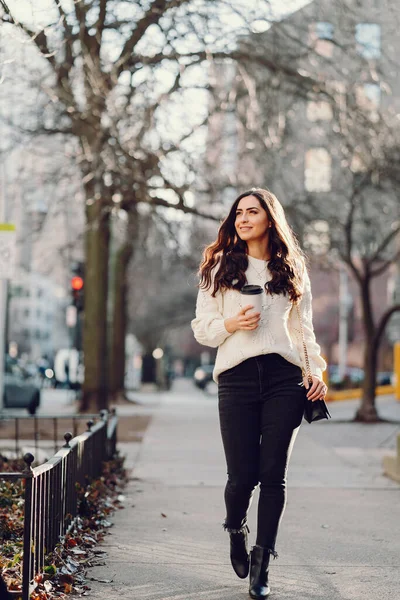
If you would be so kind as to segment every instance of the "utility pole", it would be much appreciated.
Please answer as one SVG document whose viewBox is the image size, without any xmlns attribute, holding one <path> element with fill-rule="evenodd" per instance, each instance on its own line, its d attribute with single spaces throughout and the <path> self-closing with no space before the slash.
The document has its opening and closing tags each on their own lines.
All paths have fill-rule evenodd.
<svg viewBox="0 0 400 600">
<path fill-rule="evenodd" d="M 339 274 L 340 278 L 339 283 L 339 341 L 338 345 L 339 349 L 338 366 L 338 376 L 340 381 L 343 381 L 346 374 L 347 366 L 348 342 L 348 321 L 351 298 L 349 294 L 348 279 L 348 273 L 344 264 L 341 264 Z"/>
<path fill-rule="evenodd" d="M 5 338 L 6 320 L 7 296 L 7 292 L 8 288 L 7 284 L 7 280 L 2 272 L 0 272 L 0 415 L 3 411 L 4 405 L 4 384 L 5 362 L 5 346 L 6 342 Z M 5 196 L 4 163 L 1 167 L 1 172 L 0 179 L 2 192 L 0 194 L 0 228 L 2 223 L 4 223 L 6 217 Z"/>
<path fill-rule="evenodd" d="M 398 234 L 395 243 L 396 250 L 399 256 L 393 266 L 388 286 L 388 305 L 395 304 L 400 304 L 400 234 Z M 392 343 L 400 342 L 400 312 L 396 312 L 392 317 L 387 328 L 387 336 Z"/>
<path fill-rule="evenodd" d="M 347 360 L 348 333 L 347 312 L 347 307 L 346 300 L 348 284 L 347 277 L 347 273 L 345 267 L 341 264 L 339 274 L 340 278 L 339 283 L 339 338 L 338 377 L 342 382 L 346 374 Z"/>
<path fill-rule="evenodd" d="M 4 161 L 0 166 L 0 263 L 0 414 L 3 410 L 4 390 L 5 352 L 6 339 L 5 337 L 8 283 L 8 279 L 12 277 L 13 264 L 15 257 L 15 227 L 7 222 L 6 183 L 6 173 Z"/>
</svg>

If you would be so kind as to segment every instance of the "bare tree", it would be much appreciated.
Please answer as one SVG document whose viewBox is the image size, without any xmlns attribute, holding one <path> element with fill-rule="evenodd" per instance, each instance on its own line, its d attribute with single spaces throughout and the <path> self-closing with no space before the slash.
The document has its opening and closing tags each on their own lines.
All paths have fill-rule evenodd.
<svg viewBox="0 0 400 600">
<path fill-rule="evenodd" d="M 362 307 L 364 332 L 365 336 L 363 398 L 354 419 L 369 422 L 379 420 L 375 404 L 375 391 L 379 348 L 386 327 L 392 315 L 400 309 L 400 304 L 396 303 L 389 304 L 379 319 L 374 313 L 372 301 L 372 285 L 375 279 L 384 273 L 400 260 L 399 242 L 400 238 L 400 196 L 397 191 L 399 164 L 394 165 L 394 172 L 386 159 L 384 165 L 370 165 L 368 170 L 353 176 L 353 185 L 347 198 L 345 213 L 330 220 L 332 243 L 342 261 L 348 266 L 358 285 Z"/>
<path fill-rule="evenodd" d="M 198 210 L 186 203 L 190 165 L 178 155 L 181 147 L 190 146 L 192 130 L 201 125 L 207 115 L 205 111 L 183 127 L 176 113 L 176 106 L 184 106 L 188 99 L 183 97 L 207 88 L 206 77 L 195 69 L 209 58 L 202 38 L 214 3 L 204 1 L 195 9 L 194 2 L 187 0 L 154 0 L 150 5 L 138 3 L 129 7 L 129 13 L 121 17 L 119 3 L 111 0 L 69 2 L 57 1 L 45 16 L 46 23 L 30 23 L 19 20 L 3 5 L 2 27 L 12 27 L 25 34 L 24 43 L 34 46 L 47 66 L 39 85 L 39 102 L 43 111 L 32 120 L 31 134 L 73 136 L 79 143 L 77 158 L 84 192 L 86 221 L 85 238 L 86 269 L 85 276 L 86 299 L 84 332 L 85 380 L 82 409 L 107 406 L 107 329 L 106 322 L 109 272 L 110 213 L 117 204 L 134 214 L 137 203 L 168 207 L 188 213 L 199 214 Z M 185 42 L 188 35 L 192 38 L 191 51 Z M 174 121 L 168 129 L 167 120 L 172 115 Z M 164 125 L 159 124 L 164 113 Z"/>
<path fill-rule="evenodd" d="M 24 129 L 34 135 L 64 135 L 76 140 L 76 162 L 80 172 L 85 202 L 86 297 L 84 331 L 85 377 L 82 410 L 107 406 L 108 383 L 107 372 L 107 307 L 109 292 L 110 218 L 115 207 L 135 215 L 138 204 L 170 208 L 189 214 L 203 214 L 188 199 L 188 189 L 193 186 L 194 166 L 204 142 L 209 111 L 208 94 L 211 88 L 206 66 L 221 62 L 241 61 L 242 65 L 255 64 L 299 89 L 312 90 L 319 82 L 292 65 L 292 56 L 277 62 L 273 47 L 266 54 L 259 46 L 237 44 L 238 36 L 249 32 L 251 23 L 262 20 L 267 24 L 274 21 L 268 1 L 261 0 L 250 7 L 240 0 L 228 4 L 222 0 L 153 0 L 126 4 L 116 0 L 55 0 L 49 10 L 35 19 L 17 19 L 17 8 L 13 0 L 3 4 L 2 26 L 22 33 L 21 39 L 42 61 L 40 82 L 31 82 L 37 93 L 34 105 L 41 108 L 24 123 Z M 125 244 L 125 250 L 120 252 L 115 287 L 122 290 L 130 251 Z M 122 340 L 120 329 L 125 321 L 117 319 L 117 339 Z M 121 352 L 121 341 L 112 343 L 113 352 Z M 226 110 L 221 97 L 214 110 Z M 231 103 L 230 92 L 226 90 L 225 95 Z"/>
</svg>

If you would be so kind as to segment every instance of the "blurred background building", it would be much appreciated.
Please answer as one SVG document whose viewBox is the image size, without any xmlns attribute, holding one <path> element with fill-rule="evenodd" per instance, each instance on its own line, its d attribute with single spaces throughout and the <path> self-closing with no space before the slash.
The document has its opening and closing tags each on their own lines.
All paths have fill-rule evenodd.
<svg viewBox="0 0 400 600">
<path fill-rule="evenodd" d="M 261 57 L 274 57 L 276 69 L 264 68 L 262 61 L 254 61 L 252 67 L 219 63 L 215 65 L 211 77 L 216 99 L 224 104 L 225 112 L 214 114 L 210 120 L 205 169 L 213 183 L 212 195 L 227 207 L 239 192 L 252 187 L 269 187 L 285 206 L 290 221 L 312 259 L 310 264 L 314 301 L 314 322 L 317 336 L 330 363 L 337 363 L 341 354 L 346 351 L 349 365 L 362 367 L 364 338 L 362 326 L 362 308 L 355 280 L 344 269 L 339 260 L 326 264 L 321 258 L 332 234 L 330 221 L 314 216 L 301 220 L 302 212 L 309 215 L 310 205 L 331 207 L 331 213 L 344 210 L 344 200 L 354 182 L 354 175 L 363 173 L 363 147 L 343 148 L 346 143 L 337 126 L 338 119 L 347 119 L 350 110 L 362 109 L 372 124 L 378 120 L 378 111 L 382 110 L 394 115 L 400 108 L 400 92 L 397 58 L 400 48 L 398 34 L 400 18 L 394 1 L 355 0 L 344 4 L 327 0 L 318 0 L 309 4 L 273 25 L 265 32 L 252 34 L 240 41 L 243 54 L 250 49 Z M 400 293 L 399 267 L 394 267 L 373 281 L 373 311 L 378 319 Z M 399 335 L 399 317 L 395 317 L 389 326 L 381 349 L 380 368 L 389 370 L 392 365 L 392 345 Z M 303 92 L 295 77 L 296 71 L 316 82 L 328 81 L 326 100 L 319 94 L 315 101 Z M 290 69 L 294 76 L 288 78 Z"/>
<path fill-rule="evenodd" d="M 71 303 L 70 292 L 71 269 L 75 258 L 81 255 L 82 250 L 75 236 L 80 240 L 84 223 L 79 217 L 79 205 L 66 196 L 60 200 L 60 186 L 48 171 L 49 157 L 33 156 L 30 148 L 15 148 L 3 163 L 3 183 L 6 197 L 8 221 L 15 224 L 17 237 L 15 274 L 8 287 L 7 345 L 18 356 L 24 355 L 27 360 L 35 361 L 44 355 L 51 361 L 58 349 L 71 347 L 71 335 L 66 323 L 66 307 Z"/>
<path fill-rule="evenodd" d="M 8 331 L 8 343 L 20 354 L 27 354 L 33 361 L 44 356 L 53 359 L 55 351 L 61 347 L 68 347 L 69 343 L 65 322 L 65 295 L 63 289 L 60 296 L 60 288 L 48 277 L 42 276 L 38 273 L 18 268 L 9 290 Z"/>
</svg>

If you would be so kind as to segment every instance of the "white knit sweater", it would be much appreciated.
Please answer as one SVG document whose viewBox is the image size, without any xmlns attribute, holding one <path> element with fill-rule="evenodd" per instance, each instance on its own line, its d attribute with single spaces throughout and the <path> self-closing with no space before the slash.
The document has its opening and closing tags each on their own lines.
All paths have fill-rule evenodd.
<svg viewBox="0 0 400 600">
<path fill-rule="evenodd" d="M 244 305 L 251 304 L 250 297 L 242 305 L 242 298 L 239 291 L 233 290 L 218 291 L 214 299 L 211 294 L 211 290 L 199 290 L 196 308 L 196 316 L 191 323 L 195 338 L 201 344 L 212 347 L 218 347 L 217 356 L 213 376 L 216 383 L 220 373 L 237 365 L 248 358 L 269 353 L 277 353 L 290 362 L 304 369 L 304 355 L 297 313 L 287 295 L 275 295 L 263 294 L 263 306 L 260 323 L 257 329 L 253 331 L 238 330 L 232 334 L 227 331 L 224 324 L 225 319 L 235 316 Z M 312 297 L 309 276 L 305 269 L 303 294 L 300 303 L 304 331 L 312 374 L 320 377 L 326 368 L 326 364 L 320 353 L 320 347 L 316 342 L 312 321 Z M 263 286 L 271 279 L 268 262 L 248 256 L 249 264 L 246 274 L 247 283 Z"/>
</svg>

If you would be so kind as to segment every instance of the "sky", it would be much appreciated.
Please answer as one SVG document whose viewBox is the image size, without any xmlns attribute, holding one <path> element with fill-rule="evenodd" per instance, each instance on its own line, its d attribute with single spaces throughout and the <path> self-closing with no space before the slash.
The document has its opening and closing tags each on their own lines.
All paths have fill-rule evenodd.
<svg viewBox="0 0 400 600">
<path fill-rule="evenodd" d="M 54 0 L 7 0 L 9 8 L 17 18 L 22 20 L 31 19 L 33 15 L 39 18 L 44 15 L 48 11 L 50 7 L 54 7 Z M 278 16 L 283 16 L 289 14 L 310 3 L 311 0 L 268 0 L 274 13 Z M 256 8 L 259 0 L 246 0 L 246 5 L 250 8 Z M 63 3 L 66 5 L 68 0 Z"/>
<path fill-rule="evenodd" d="M 168 121 L 171 131 L 166 131 L 167 137 L 173 140 L 175 135 L 177 142 L 182 134 L 182 122 L 187 123 L 189 128 L 193 127 L 196 131 L 196 124 L 202 122 L 207 111 L 209 99 L 206 93 L 199 90 L 188 92 L 177 109 L 172 105 Z M 31 25 L 33 20 L 36 26 L 44 26 L 54 19 L 55 0 L 6 0 L 10 10 L 15 18 Z M 275 19 L 289 14 L 310 3 L 310 0 L 269 0 L 271 11 Z M 253 16 L 262 15 L 262 8 L 266 6 L 268 0 L 231 0 L 230 5 L 240 7 Z M 254 32 L 262 32 L 268 28 L 268 22 L 255 19 L 252 24 Z M 200 139 L 193 138 L 193 144 L 201 147 L 205 140 L 201 140 L 207 133 L 205 131 L 199 134 Z M 63 6 L 68 7 L 68 2 L 73 8 L 73 0 L 62 0 Z M 230 27 L 235 27 L 233 13 L 229 20 Z M 164 77 L 167 78 L 168 73 L 164 73 Z"/>
</svg>

